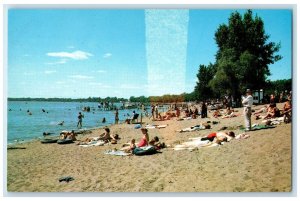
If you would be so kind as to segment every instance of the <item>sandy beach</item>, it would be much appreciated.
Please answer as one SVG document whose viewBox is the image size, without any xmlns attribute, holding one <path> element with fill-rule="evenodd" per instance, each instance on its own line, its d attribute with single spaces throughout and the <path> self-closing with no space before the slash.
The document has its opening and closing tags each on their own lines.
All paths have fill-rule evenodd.
<svg viewBox="0 0 300 201">
<path fill-rule="evenodd" d="M 129 142 L 134 137 L 138 142 L 142 136 L 140 129 L 134 129 L 134 124 L 120 124 L 110 126 L 111 133 L 119 135 L 121 139 L 115 144 L 107 144 L 103 146 L 81 147 L 75 143 L 63 145 L 55 144 L 42 144 L 39 140 L 17 145 L 26 149 L 7 149 L 7 192 L 290 192 L 292 188 L 292 137 L 291 124 L 282 123 L 271 129 L 265 129 L 249 132 L 250 137 L 246 139 L 235 139 L 216 147 L 205 147 L 194 150 L 185 150 L 175 151 L 170 147 L 189 140 L 189 138 L 205 136 L 210 133 L 217 131 L 222 127 L 236 127 L 244 124 L 242 108 L 235 108 L 236 113 L 241 115 L 236 117 L 225 119 L 211 117 L 211 113 L 207 113 L 210 118 L 176 121 L 176 119 L 164 121 L 156 121 L 143 117 L 143 127 L 147 124 L 167 124 L 167 128 L 147 130 L 151 139 L 157 135 L 161 141 L 171 146 L 161 150 L 161 153 L 145 156 L 116 156 L 103 154 L 107 150 L 120 149 L 123 143 Z M 217 121 L 219 124 L 211 124 L 212 128 L 198 131 L 180 133 L 175 131 L 208 121 Z M 79 140 L 91 136 L 98 136 L 104 129 L 97 129 L 88 134 L 76 136 Z M 71 176 L 75 180 L 68 182 L 59 182 L 60 177 Z M 257 123 L 262 124 L 262 120 L 256 120 L 252 114 L 252 124 Z M 237 134 L 243 133 L 237 127 L 234 131 Z M 262 106 L 256 106 L 252 109 L 257 109 Z M 282 108 L 282 104 L 278 104 L 278 108 Z"/>
</svg>

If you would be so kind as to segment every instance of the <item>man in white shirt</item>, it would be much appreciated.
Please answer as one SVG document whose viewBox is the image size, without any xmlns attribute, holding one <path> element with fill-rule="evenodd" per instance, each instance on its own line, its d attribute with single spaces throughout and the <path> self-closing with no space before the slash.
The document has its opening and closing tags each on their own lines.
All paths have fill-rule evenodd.
<svg viewBox="0 0 300 201">
<path fill-rule="evenodd" d="M 251 129 L 251 108 L 253 103 L 253 99 L 251 90 L 249 89 L 248 88 L 246 92 L 247 96 L 246 97 L 242 96 L 242 103 L 244 108 L 245 124 L 245 131 L 250 131 Z"/>
</svg>

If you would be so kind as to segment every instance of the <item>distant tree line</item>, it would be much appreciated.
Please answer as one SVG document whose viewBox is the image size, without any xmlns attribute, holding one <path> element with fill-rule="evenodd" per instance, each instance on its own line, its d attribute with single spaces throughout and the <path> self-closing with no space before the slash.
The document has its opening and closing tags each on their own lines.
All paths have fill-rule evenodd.
<svg viewBox="0 0 300 201">
<path fill-rule="evenodd" d="M 125 102 L 129 100 L 124 98 L 111 97 L 101 98 L 97 97 L 79 98 L 32 98 L 26 97 L 28 98 L 8 98 L 8 101 L 37 101 L 54 102 Z"/>
<path fill-rule="evenodd" d="M 178 95 L 170 95 L 170 94 L 159 96 L 148 96 L 150 97 L 142 96 L 136 97 L 132 96 L 128 99 L 123 98 L 111 97 L 101 98 L 97 97 L 81 98 L 74 99 L 70 98 L 8 98 L 9 101 L 37 101 L 60 102 L 114 102 L 112 103 L 121 102 L 127 102 L 127 101 L 146 104 L 155 103 L 163 104 L 164 103 L 176 103 L 193 101 L 197 101 L 201 100 L 194 91 L 190 93 L 185 93 Z M 282 79 L 284 80 L 268 81 L 266 82 L 266 86 L 263 93 L 270 95 L 271 94 L 280 95 L 278 94 L 287 90 L 288 92 L 292 90 L 292 79 Z M 205 100 L 213 98 L 208 92 Z M 206 90 L 210 90 L 207 87 Z"/>
</svg>

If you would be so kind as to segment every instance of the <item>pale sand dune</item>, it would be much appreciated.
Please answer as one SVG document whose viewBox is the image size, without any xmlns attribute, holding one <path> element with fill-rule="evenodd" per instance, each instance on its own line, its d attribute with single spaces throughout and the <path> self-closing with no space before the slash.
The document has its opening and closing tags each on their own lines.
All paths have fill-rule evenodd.
<svg viewBox="0 0 300 201">
<path fill-rule="evenodd" d="M 83 148 L 73 144 L 62 145 L 54 144 L 42 144 L 38 141 L 22 144 L 27 149 L 19 149 L 7 150 L 7 187 L 9 192 L 271 192 L 275 191 L 288 192 L 292 189 L 291 181 L 292 175 L 291 167 L 292 159 L 291 143 L 292 137 L 291 124 L 282 124 L 272 129 L 254 131 L 250 132 L 250 138 L 241 140 L 234 140 L 221 146 L 200 149 L 192 151 L 185 150 L 175 151 L 170 148 L 163 149 L 161 153 L 149 156 L 113 156 L 103 154 L 106 149 L 121 148 L 122 144 L 134 138 L 138 141 L 142 135 L 140 129 L 134 129 L 134 125 L 120 124 L 111 126 L 112 134 L 118 134 L 121 138 L 117 144 Z M 147 118 L 142 119 L 150 124 L 168 124 L 167 128 L 157 129 L 149 129 L 150 139 L 156 135 L 167 144 L 174 145 L 186 141 L 192 137 L 204 136 L 225 126 L 236 126 L 244 124 L 243 115 L 229 119 L 219 119 L 211 118 L 182 121 L 173 120 L 160 122 L 153 122 Z M 177 130 L 196 125 L 208 121 L 221 121 L 216 125 L 212 125 L 212 129 L 184 133 L 174 132 Z M 100 134 L 103 130 L 94 130 L 91 134 L 78 136 L 79 139 Z M 68 182 L 59 182 L 58 179 L 64 176 L 72 176 L 75 180 Z M 253 123 L 261 123 L 261 121 L 253 120 Z M 234 130 L 238 134 L 242 132 L 239 130 Z M 237 110 L 242 114 L 242 108 Z"/>
</svg>

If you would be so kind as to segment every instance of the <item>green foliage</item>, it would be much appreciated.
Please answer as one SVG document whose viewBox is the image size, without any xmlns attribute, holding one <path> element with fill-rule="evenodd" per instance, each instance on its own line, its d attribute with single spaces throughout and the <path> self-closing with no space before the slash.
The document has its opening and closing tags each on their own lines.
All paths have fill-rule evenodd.
<svg viewBox="0 0 300 201">
<path fill-rule="evenodd" d="M 280 43 L 268 42 L 269 35 L 265 34 L 264 24 L 261 18 L 257 16 L 253 17 L 250 9 L 242 16 L 238 11 L 231 14 L 228 21 L 228 25 L 224 24 L 219 26 L 215 34 L 215 38 L 218 49 L 216 55 L 216 61 L 214 65 L 215 74 L 212 76 L 209 74 L 206 66 L 200 65 L 198 74 L 197 75 L 198 81 L 195 90 L 198 99 L 205 99 L 209 97 L 227 95 L 232 95 L 236 98 L 240 96 L 244 92 L 246 88 L 257 89 L 265 88 L 267 85 L 266 81 L 270 73 L 268 66 L 281 59 L 282 57 L 276 54 L 280 48 Z"/>
<path fill-rule="evenodd" d="M 207 65 L 209 66 L 202 65 L 201 64 L 197 75 L 198 81 L 196 84 L 194 91 L 189 98 L 191 99 L 204 100 L 205 100 L 212 96 L 212 90 L 210 85 L 209 87 L 209 81 L 212 80 L 216 71 L 215 68 L 215 66 L 211 64 Z"/>
<path fill-rule="evenodd" d="M 129 99 L 130 102 L 136 102 L 145 103 L 149 103 L 150 101 L 150 99 L 144 96 L 137 97 L 131 96 Z"/>
<path fill-rule="evenodd" d="M 284 80 L 269 81 L 267 84 L 266 91 L 265 89 L 265 94 L 276 94 L 276 91 L 278 95 L 280 93 L 287 90 L 287 92 L 292 91 L 292 79 L 282 79 Z"/>
</svg>

